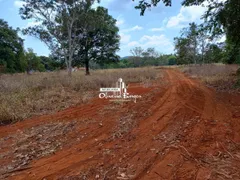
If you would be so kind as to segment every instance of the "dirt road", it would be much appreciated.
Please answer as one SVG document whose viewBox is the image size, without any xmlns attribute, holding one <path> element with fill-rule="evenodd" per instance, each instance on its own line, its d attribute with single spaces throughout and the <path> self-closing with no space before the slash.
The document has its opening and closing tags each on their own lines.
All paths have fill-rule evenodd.
<svg viewBox="0 0 240 180">
<path fill-rule="evenodd" d="M 71 108 L 53 115 L 39 117 L 23 121 L 11 126 L 0 127 L 0 163 L 2 167 L 0 171 L 0 177 L 8 179 L 115 179 L 125 180 L 130 179 L 146 179 L 157 180 L 172 179 L 181 180 L 228 179 L 240 179 L 240 95 L 218 94 L 213 90 L 206 87 L 198 81 L 189 78 L 177 70 L 165 69 L 164 82 L 157 82 L 151 87 L 145 87 L 139 84 L 130 85 L 129 89 L 130 93 L 138 94 L 143 96 L 136 103 L 130 102 L 118 103 L 96 98 L 89 104 Z"/>
</svg>

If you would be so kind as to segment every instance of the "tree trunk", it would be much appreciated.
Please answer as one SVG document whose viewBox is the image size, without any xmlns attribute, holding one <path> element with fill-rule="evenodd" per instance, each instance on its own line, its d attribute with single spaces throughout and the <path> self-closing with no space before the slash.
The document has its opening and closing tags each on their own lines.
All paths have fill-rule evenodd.
<svg viewBox="0 0 240 180">
<path fill-rule="evenodd" d="M 72 77 L 72 67 L 70 65 L 68 68 L 68 76 L 71 77 Z"/>
<path fill-rule="evenodd" d="M 88 51 L 86 51 L 85 54 L 85 65 L 86 71 L 86 75 L 90 75 L 89 68 L 89 62 L 88 55 Z"/>
<path fill-rule="evenodd" d="M 72 65 L 70 59 L 69 60 L 66 56 L 65 58 L 65 61 L 67 69 L 68 75 L 70 78 L 72 75 Z"/>
</svg>

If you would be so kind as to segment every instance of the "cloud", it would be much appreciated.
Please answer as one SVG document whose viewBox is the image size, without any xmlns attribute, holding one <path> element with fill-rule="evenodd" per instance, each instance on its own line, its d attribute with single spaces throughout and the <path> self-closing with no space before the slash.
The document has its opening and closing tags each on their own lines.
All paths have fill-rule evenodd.
<svg viewBox="0 0 240 180">
<path fill-rule="evenodd" d="M 121 30 L 123 31 L 121 32 L 128 32 L 141 30 L 144 28 L 142 27 L 137 25 L 131 28 Z"/>
<path fill-rule="evenodd" d="M 141 46 L 141 44 L 140 43 L 136 41 L 131 41 L 133 42 L 130 42 L 126 45 L 129 47 L 134 47 Z"/>
<path fill-rule="evenodd" d="M 125 22 L 125 21 L 121 15 L 117 17 L 117 20 L 116 25 L 119 26 L 123 25 Z"/>
<path fill-rule="evenodd" d="M 181 28 L 185 26 L 189 23 L 195 21 L 193 22 L 201 21 L 200 19 L 206 10 L 206 7 L 198 6 L 191 6 L 189 7 L 181 7 L 180 12 L 175 16 L 170 17 L 166 25 L 167 28 Z"/>
<path fill-rule="evenodd" d="M 162 27 L 160 28 L 152 28 L 148 30 L 154 32 L 159 31 L 164 31 L 164 28 Z"/>
<path fill-rule="evenodd" d="M 123 44 L 125 44 L 129 42 L 131 37 L 131 35 L 127 35 L 123 33 L 119 33 L 119 34 L 121 38 L 120 42 Z"/>
<path fill-rule="evenodd" d="M 140 38 L 139 41 L 132 41 L 128 43 L 125 47 L 131 48 L 134 47 L 140 46 L 145 49 L 150 47 L 154 47 L 157 50 L 163 53 L 172 53 L 174 49 L 173 44 L 166 36 L 162 34 L 163 35 L 156 36 L 158 35 L 148 36 L 150 35 L 145 35 Z"/>
<path fill-rule="evenodd" d="M 14 6 L 18 8 L 22 7 L 22 6 L 27 3 L 24 2 L 19 0 L 15 0 L 14 2 Z"/>
</svg>

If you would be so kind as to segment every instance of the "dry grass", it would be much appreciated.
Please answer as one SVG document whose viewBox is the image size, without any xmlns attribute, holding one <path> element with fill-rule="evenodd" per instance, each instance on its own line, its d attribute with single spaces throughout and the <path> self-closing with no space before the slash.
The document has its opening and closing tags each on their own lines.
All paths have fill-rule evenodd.
<svg viewBox="0 0 240 180">
<path fill-rule="evenodd" d="M 36 73 L 32 75 L 22 74 L 4 75 L 0 76 L 0 124 L 6 124 L 14 122 L 37 115 L 45 114 L 57 111 L 73 105 L 75 105 L 87 102 L 91 97 L 96 97 L 100 87 L 105 87 L 114 86 L 118 78 L 123 78 L 126 83 L 135 82 L 147 82 L 157 77 L 157 71 L 153 68 L 136 68 L 134 69 L 100 70 L 92 71 L 90 76 L 85 76 L 83 71 L 74 72 L 72 78 L 68 77 L 65 71 L 40 73 Z"/>
<path fill-rule="evenodd" d="M 206 64 L 204 65 L 198 65 L 182 66 L 180 67 L 181 71 L 193 77 L 199 78 L 205 83 L 209 86 L 221 91 L 235 91 L 239 89 L 236 89 L 237 78 L 236 74 L 238 67 L 238 65 L 234 65 L 214 64 Z"/>
<path fill-rule="evenodd" d="M 78 122 L 74 121 L 69 122 L 50 122 L 47 124 L 40 125 L 26 129 L 23 131 L 17 131 L 17 133 L 6 137 L 0 138 L 0 146 L 4 149 L 9 149 L 6 151 L 0 152 L 0 157 L 7 159 L 13 157 L 12 161 L 10 163 L 6 163 L 3 161 L 0 168 L 0 178 L 4 178 L 1 175 L 5 174 L 7 176 L 14 172 L 20 170 L 30 163 L 32 160 L 53 154 L 58 150 L 62 148 L 62 146 L 66 144 L 66 134 L 74 130 Z M 8 143 L 10 139 L 12 143 Z M 11 146 L 11 148 L 8 147 Z"/>
</svg>

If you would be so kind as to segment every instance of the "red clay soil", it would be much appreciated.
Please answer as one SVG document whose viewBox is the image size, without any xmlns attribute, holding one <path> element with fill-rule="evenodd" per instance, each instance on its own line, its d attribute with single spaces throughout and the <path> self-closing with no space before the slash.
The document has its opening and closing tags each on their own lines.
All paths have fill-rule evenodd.
<svg viewBox="0 0 240 180">
<path fill-rule="evenodd" d="M 101 179 L 119 180 L 137 179 L 166 180 L 174 179 L 179 180 L 240 179 L 240 95 L 233 95 L 225 93 L 220 94 L 206 87 L 198 81 L 189 78 L 177 70 L 160 70 L 165 72 L 164 82 L 156 82 L 154 87 L 134 86 L 129 87 L 130 93 L 142 95 L 142 99 L 137 99 L 137 103 L 131 102 L 118 103 L 96 98 L 88 104 L 71 108 L 55 114 L 38 117 L 0 128 L 0 175 L 1 179 L 62 179 Z"/>
</svg>

